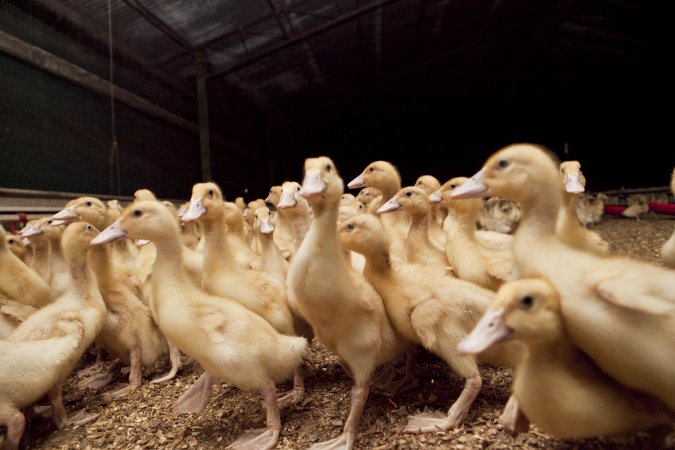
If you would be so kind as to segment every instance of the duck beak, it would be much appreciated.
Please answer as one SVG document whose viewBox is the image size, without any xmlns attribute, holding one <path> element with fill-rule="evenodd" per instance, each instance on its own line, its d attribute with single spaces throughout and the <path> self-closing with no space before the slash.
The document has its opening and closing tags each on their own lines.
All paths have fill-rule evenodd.
<svg viewBox="0 0 675 450">
<path fill-rule="evenodd" d="M 439 189 L 430 194 L 429 194 L 428 198 L 430 202 L 430 203 L 434 204 L 435 203 L 440 203 L 442 200 L 441 190 Z"/>
<path fill-rule="evenodd" d="M 197 219 L 203 216 L 207 211 L 203 204 L 203 197 L 196 197 L 191 199 L 189 207 L 187 211 L 180 217 L 183 222 L 189 222 Z"/>
<path fill-rule="evenodd" d="M 585 190 L 584 186 L 580 182 L 578 174 L 568 174 L 566 178 L 565 187 L 566 192 L 575 194 L 579 193 L 583 193 Z"/>
<path fill-rule="evenodd" d="M 307 199 L 321 194 L 325 192 L 327 186 L 321 176 L 321 172 L 317 169 L 311 169 L 306 172 L 303 182 L 302 187 L 299 193 L 301 196 Z"/>
<path fill-rule="evenodd" d="M 394 197 L 393 197 L 384 204 L 377 209 L 377 213 L 380 214 L 395 211 L 401 208 L 401 206 Z"/>
<path fill-rule="evenodd" d="M 280 199 L 277 205 L 275 206 L 278 208 L 291 208 L 296 206 L 297 202 L 296 200 L 290 192 L 282 192 Z"/>
<path fill-rule="evenodd" d="M 506 326 L 504 319 L 504 308 L 499 308 L 495 309 L 490 309 L 486 312 L 473 329 L 470 334 L 460 341 L 457 348 L 462 354 L 475 354 L 480 353 L 489 348 L 512 337 L 513 331 Z"/>
<path fill-rule="evenodd" d="M 90 245 L 98 245 L 107 243 L 120 238 L 126 238 L 127 232 L 122 229 L 122 225 L 119 219 L 109 226 L 92 239 Z"/>
<path fill-rule="evenodd" d="M 274 231 L 274 227 L 270 221 L 268 220 L 262 220 L 264 221 L 260 221 L 260 232 L 264 234 L 269 234 L 273 232 Z"/>
<path fill-rule="evenodd" d="M 37 226 L 32 225 L 24 228 L 19 232 L 19 235 L 23 237 L 35 236 L 36 235 L 43 234 L 43 231 Z"/>
<path fill-rule="evenodd" d="M 363 173 L 358 176 L 348 183 L 348 188 L 352 189 L 357 188 L 366 187 L 366 183 L 364 178 L 364 174 Z"/>
<path fill-rule="evenodd" d="M 58 212 L 51 216 L 51 219 L 56 220 L 61 222 L 54 225 L 59 225 L 67 222 L 77 220 L 81 220 L 80 215 L 75 211 L 75 207 L 70 207 L 62 210 Z"/>
<path fill-rule="evenodd" d="M 453 191 L 450 196 L 453 199 L 482 198 L 489 195 L 489 187 L 484 182 L 485 169 L 482 169 L 474 175 L 466 182 Z"/>
</svg>

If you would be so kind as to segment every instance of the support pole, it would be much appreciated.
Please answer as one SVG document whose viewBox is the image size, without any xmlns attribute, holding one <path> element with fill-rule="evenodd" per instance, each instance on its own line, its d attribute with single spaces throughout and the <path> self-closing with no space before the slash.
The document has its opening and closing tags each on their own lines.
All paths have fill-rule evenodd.
<svg viewBox="0 0 675 450">
<path fill-rule="evenodd" d="M 212 181 L 209 129 L 207 88 L 206 85 L 207 62 L 205 50 L 201 49 L 196 52 L 196 59 L 197 69 L 196 74 L 198 109 L 199 132 L 201 163 L 202 181 Z"/>
</svg>

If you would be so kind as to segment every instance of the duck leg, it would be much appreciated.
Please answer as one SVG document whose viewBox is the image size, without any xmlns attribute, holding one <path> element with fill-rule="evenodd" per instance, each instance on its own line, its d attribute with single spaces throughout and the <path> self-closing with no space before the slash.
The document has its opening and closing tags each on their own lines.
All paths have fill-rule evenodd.
<svg viewBox="0 0 675 450">
<path fill-rule="evenodd" d="M 415 374 L 415 363 L 417 355 L 419 352 L 419 347 L 415 346 L 405 352 L 405 370 L 404 375 L 400 378 L 394 379 L 395 373 L 390 372 L 394 368 L 389 364 L 390 370 L 382 369 L 374 384 L 383 394 L 390 397 L 394 397 L 403 392 L 418 386 L 419 382 Z"/>
<path fill-rule="evenodd" d="M 105 372 L 95 375 L 89 377 L 84 379 L 78 383 L 78 388 L 83 389 L 89 388 L 94 389 L 99 389 L 106 386 L 110 384 L 114 381 L 116 375 L 119 371 L 122 365 L 119 360 L 115 359 L 106 369 Z"/>
<path fill-rule="evenodd" d="M 2 450 L 18 450 L 20 442 L 24 432 L 26 420 L 24 414 L 17 410 L 13 410 L 13 415 L 11 410 L 8 415 L 9 417 L 6 422 L 7 432 L 2 446 Z M 4 422 L 5 417 L 0 417 L 0 423 Z"/>
<path fill-rule="evenodd" d="M 178 413 L 184 414 L 197 413 L 202 412 L 206 407 L 209 401 L 211 394 L 211 386 L 212 386 L 220 382 L 220 380 L 205 371 L 189 390 L 184 393 L 173 405 L 173 410 Z"/>
<path fill-rule="evenodd" d="M 170 380 L 174 378 L 178 371 L 183 365 L 183 363 L 180 350 L 177 347 L 167 340 L 169 349 L 169 356 L 171 364 L 171 368 L 169 372 L 165 375 L 161 377 L 155 379 L 150 382 L 154 383 L 159 383 Z"/>
<path fill-rule="evenodd" d="M 526 433 L 529 429 L 529 421 L 523 412 L 519 407 L 517 399 L 512 395 L 507 402 L 507 403 L 501 416 L 501 420 L 504 431 L 513 436 L 515 436 L 520 433 Z"/>
<path fill-rule="evenodd" d="M 67 425 L 80 425 L 85 424 L 97 418 L 100 414 L 96 413 L 86 413 L 84 408 L 69 415 L 66 411 L 62 401 L 62 383 L 58 383 L 52 387 L 48 393 L 48 399 L 52 407 L 52 421 L 57 428 L 57 429 L 61 429 Z"/>
<path fill-rule="evenodd" d="M 467 415 L 471 405 L 480 391 L 482 384 L 481 377 L 477 375 L 466 379 L 464 387 L 459 397 L 451 407 L 445 417 L 439 413 L 423 413 L 409 417 L 409 421 L 404 430 L 407 433 L 426 433 L 444 431 L 457 427 L 463 422 Z"/>
<path fill-rule="evenodd" d="M 125 396 L 134 391 L 142 384 L 142 374 L 141 355 L 140 348 L 137 347 L 130 352 L 130 363 L 129 384 L 119 389 L 109 392 L 107 392 L 103 395 L 104 399 L 109 400 Z"/>
<path fill-rule="evenodd" d="M 274 381 L 269 378 L 261 388 L 260 392 L 264 399 L 267 413 L 266 428 L 256 429 L 247 431 L 236 439 L 228 448 L 252 450 L 263 450 L 272 449 L 278 441 L 281 428 L 281 422 Z"/>
<path fill-rule="evenodd" d="M 278 406 L 280 410 L 282 410 L 301 401 L 305 394 L 304 375 L 303 368 L 299 365 L 295 370 L 294 377 L 294 381 L 293 388 L 288 392 L 282 396 L 278 400 Z"/>
<path fill-rule="evenodd" d="M 318 443 L 311 446 L 309 450 L 321 450 L 338 449 L 351 450 L 353 447 L 359 422 L 369 393 L 370 379 L 369 382 L 357 384 L 352 388 L 351 395 L 351 406 L 350 413 L 345 423 L 342 434 L 334 439 Z"/>
</svg>

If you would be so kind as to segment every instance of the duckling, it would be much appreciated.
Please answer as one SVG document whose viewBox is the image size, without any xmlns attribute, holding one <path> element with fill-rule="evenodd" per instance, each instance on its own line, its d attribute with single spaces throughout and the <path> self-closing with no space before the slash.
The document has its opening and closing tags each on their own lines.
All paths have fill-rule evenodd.
<svg viewBox="0 0 675 450">
<path fill-rule="evenodd" d="M 118 199 L 113 199 L 106 202 L 107 209 L 106 210 L 107 219 L 107 223 L 111 223 L 115 221 L 120 216 L 123 209 L 124 209 Z"/>
<path fill-rule="evenodd" d="M 675 368 L 670 362 L 675 360 L 675 326 L 672 313 L 675 307 L 675 272 L 645 261 L 622 256 L 600 256 L 572 248 L 560 241 L 555 232 L 555 226 L 562 199 L 558 171 L 558 162 L 549 150 L 534 144 L 521 143 L 508 146 L 494 153 L 474 177 L 452 193 L 452 197 L 458 199 L 494 195 L 507 197 L 520 203 L 523 209 L 523 218 L 514 235 L 514 279 L 537 276 L 546 277 L 555 287 L 561 296 L 561 308 L 567 331 L 574 345 L 584 352 L 607 374 L 628 387 L 653 395 L 675 410 Z"/>
<path fill-rule="evenodd" d="M 259 243 L 253 230 L 254 213 L 257 208 L 268 205 L 267 200 L 265 200 L 258 198 L 247 203 L 246 209 L 243 212 L 247 230 L 248 230 L 248 239 L 249 245 L 254 252 L 261 253 L 260 243 Z M 286 259 L 291 255 L 280 247 L 279 247 Z M 269 204 L 273 210 L 276 205 Z M 275 224 L 275 230 L 279 229 Z"/>
<path fill-rule="evenodd" d="M 0 300 L 11 300 L 22 304 L 39 308 L 51 303 L 53 299 L 51 295 L 49 285 L 35 272 L 27 266 L 15 255 L 8 249 L 5 229 L 0 224 Z"/>
<path fill-rule="evenodd" d="M 493 303 L 470 334 L 457 346 L 462 352 L 471 354 L 481 352 L 500 342 L 516 340 L 524 343 L 528 349 L 515 371 L 512 387 L 513 395 L 526 418 L 547 433 L 557 438 L 582 438 L 617 435 L 649 429 L 660 425 L 671 426 L 675 421 L 675 413 L 653 397 L 627 388 L 603 372 L 588 356 L 573 345 L 565 330 L 565 321 L 561 312 L 561 299 L 555 287 L 546 278 L 525 278 L 501 285 Z"/>
<path fill-rule="evenodd" d="M 483 206 L 480 211 L 478 218 L 478 225 L 480 230 L 485 230 L 492 231 L 504 234 L 512 234 L 521 219 L 522 215 L 519 205 L 511 200 L 498 197 L 490 197 L 484 201 Z"/>
<path fill-rule="evenodd" d="M 459 354 L 456 347 L 460 340 L 469 333 L 480 317 L 488 308 L 494 296 L 493 292 L 468 282 L 448 277 L 443 267 L 405 263 L 393 264 L 389 254 L 390 238 L 377 218 L 369 214 L 360 214 L 346 221 L 338 229 L 343 246 L 363 254 L 367 260 L 364 275 L 382 297 L 388 315 L 396 329 L 409 340 L 424 347 L 441 358 L 457 373 L 465 379 L 464 389 L 445 416 L 424 414 L 411 417 L 404 431 L 414 433 L 444 431 L 459 426 L 464 420 L 482 385 L 477 359 Z M 481 355 L 483 362 L 505 362 L 512 367 L 521 357 L 520 348 L 506 349 L 510 357 L 505 357 L 504 350 Z M 415 188 L 403 188 L 404 192 L 416 189 L 421 197 L 426 198 L 426 192 Z"/>
<path fill-rule="evenodd" d="M 62 238 L 63 253 L 70 273 L 70 283 L 65 292 L 51 303 L 39 309 L 25 319 L 6 339 L 15 344 L 61 336 L 63 331 L 54 326 L 62 320 L 78 321 L 83 329 L 74 349 L 59 365 L 55 376 L 56 382 L 48 386 L 43 384 L 39 399 L 46 391 L 52 408 L 52 420 L 59 429 L 70 423 L 78 424 L 85 423 L 96 418 L 99 414 L 87 415 L 84 410 L 68 416 L 62 402 L 62 384 L 75 367 L 86 350 L 91 344 L 102 328 L 106 308 L 98 288 L 95 276 L 88 264 L 87 256 L 91 241 L 99 232 L 90 223 L 78 222 L 66 226 Z"/>
<path fill-rule="evenodd" d="M 293 311 L 289 304 L 284 283 L 268 273 L 250 268 L 246 269 L 237 264 L 235 257 L 227 239 L 226 223 L 222 216 L 230 213 L 236 205 L 224 201 L 219 186 L 213 182 L 194 184 L 189 209 L 183 216 L 183 221 L 200 220 L 206 242 L 204 253 L 204 268 L 202 273 L 201 286 L 207 293 L 226 296 L 264 318 L 277 332 L 291 336 L 296 335 L 296 325 L 303 321 L 299 312 Z M 294 386 L 291 392 L 279 400 L 282 408 L 300 401 L 304 395 L 304 379 L 300 366 L 294 378 Z"/>
<path fill-rule="evenodd" d="M 635 195 L 629 196 L 628 200 L 629 206 L 621 212 L 622 216 L 639 220 L 641 215 L 647 213 L 649 209 L 648 201 L 646 196 L 642 194 L 637 194 Z"/>
<path fill-rule="evenodd" d="M 562 185 L 563 201 L 556 226 L 556 232 L 561 240 L 572 246 L 580 249 L 590 251 L 602 255 L 609 253 L 609 243 L 602 238 L 599 234 L 582 226 L 577 216 L 576 199 L 578 194 L 584 192 L 586 182 L 579 161 L 561 161 L 560 168 L 560 177 Z"/>
<path fill-rule="evenodd" d="M 153 319 L 149 308 L 118 276 L 113 269 L 111 250 L 110 246 L 94 246 L 89 253 L 90 264 L 96 276 L 99 288 L 106 307 L 106 316 L 100 333 L 94 341 L 116 358 L 122 364 L 130 366 L 128 386 L 107 395 L 109 397 L 119 397 L 137 389 L 142 384 L 142 367 L 151 367 L 166 350 L 166 344 Z M 113 381 L 113 371 L 119 368 L 114 366 L 106 373 L 81 382 L 80 387 L 90 386 L 96 388 L 101 387 Z"/>
<path fill-rule="evenodd" d="M 19 236 L 23 239 L 27 240 L 30 244 L 32 256 L 30 260 L 29 267 L 33 270 L 46 282 L 50 283 L 50 266 L 49 261 L 50 245 L 49 241 L 42 231 L 36 225 L 39 221 L 35 219 L 27 222 L 26 226 L 19 231 Z"/>
<path fill-rule="evenodd" d="M 394 328 L 388 318 L 381 298 L 361 274 L 351 269 L 346 260 L 337 233 L 337 219 L 340 198 L 344 190 L 343 182 L 330 158 L 323 156 L 305 159 L 305 173 L 300 195 L 307 199 L 312 209 L 313 218 L 309 231 L 291 262 L 287 279 L 287 287 L 290 304 L 298 309 L 312 327 L 318 340 L 339 357 L 345 369 L 355 382 L 351 392 L 351 409 L 341 435 L 332 440 L 317 444 L 311 448 L 353 448 L 359 421 L 368 396 L 373 372 L 376 367 L 403 354 L 407 345 L 406 341 Z"/>
<path fill-rule="evenodd" d="M 299 183 L 292 181 L 286 181 L 281 186 L 280 198 L 276 206 L 279 215 L 290 223 L 294 238 L 293 241 L 293 254 L 297 251 L 309 228 L 311 221 L 311 210 L 307 201 L 297 193 L 302 189 Z"/>
<path fill-rule="evenodd" d="M 274 228 L 277 216 L 271 214 L 268 206 L 263 206 L 255 209 L 253 227 L 256 234 L 261 245 L 263 270 L 268 273 L 275 276 L 280 280 L 285 282 L 289 265 L 288 261 L 284 258 L 279 249 L 274 242 L 273 238 Z"/>
<path fill-rule="evenodd" d="M 588 194 L 583 194 L 578 197 L 577 208 L 577 215 L 580 221 L 584 226 L 588 227 L 601 222 L 604 214 L 604 205 L 608 198 L 606 194 L 602 193 L 598 193 L 594 195 Z"/>
<path fill-rule="evenodd" d="M 178 224 L 167 209 L 156 201 L 139 201 L 127 208 L 120 218 L 100 234 L 91 244 L 98 245 L 123 237 L 134 239 L 149 239 L 155 244 L 157 251 L 152 277 L 154 302 L 160 331 L 183 352 L 193 357 L 212 377 L 229 382 L 242 389 L 257 389 L 265 399 L 267 418 L 267 428 L 246 433 L 232 443 L 232 447 L 243 446 L 250 448 L 272 448 L 279 439 L 281 424 L 274 383 L 287 379 L 300 364 L 307 350 L 308 344 L 304 338 L 280 334 L 264 319 L 236 302 L 226 297 L 207 294 L 192 284 L 183 266 L 183 247 L 180 241 Z"/>
<path fill-rule="evenodd" d="M 373 187 L 368 187 L 368 186 L 360 189 L 355 199 L 362 203 L 368 208 L 371 201 L 372 201 L 376 198 L 381 196 L 383 194 L 379 190 Z"/>
<path fill-rule="evenodd" d="M 512 263 L 509 249 L 494 249 L 481 244 L 476 237 L 476 217 L 482 206 L 482 199 L 455 201 L 449 195 L 458 187 L 465 183 L 468 178 L 462 177 L 456 177 L 449 180 L 437 191 L 429 196 L 431 202 L 443 201 L 449 212 L 445 222 L 447 236 L 445 249 L 448 260 L 458 278 L 474 283 L 491 290 L 495 290 L 510 277 Z"/>
<path fill-rule="evenodd" d="M 243 267 L 258 270 L 262 270 L 262 259 L 260 255 L 252 250 L 247 240 L 244 232 L 245 226 L 245 219 L 243 214 L 237 205 L 231 202 L 224 202 L 222 218 L 227 226 L 227 230 L 226 237 L 228 246 L 231 250 L 237 262 Z"/>
<path fill-rule="evenodd" d="M 52 319 L 53 330 L 49 335 L 36 337 L 30 340 L 19 342 L 10 342 L 0 339 L 0 424 L 7 426 L 7 432 L 2 446 L 3 450 L 18 450 L 25 429 L 26 419 L 21 410 L 32 405 L 42 397 L 56 384 L 62 381 L 65 377 L 64 369 L 68 367 L 68 363 L 76 353 L 84 331 L 84 325 L 74 318 L 65 316 Z"/>
<path fill-rule="evenodd" d="M 22 237 L 14 234 L 7 234 L 5 237 L 7 248 L 25 264 L 29 266 L 29 256 L 31 256 L 27 246 L 23 242 Z"/>
<path fill-rule="evenodd" d="M 48 217 L 42 217 L 35 222 L 31 227 L 22 229 L 22 236 L 31 239 L 32 235 L 41 234 L 49 243 L 48 264 L 47 279 L 52 297 L 57 297 L 64 293 L 68 287 L 70 278 L 69 269 L 64 258 L 63 253 L 61 240 L 64 224 L 55 224 L 58 222 Z M 41 263 L 41 261 L 36 262 Z"/>
<path fill-rule="evenodd" d="M 437 190 L 440 189 L 441 185 L 440 181 L 433 175 L 422 175 L 417 178 L 414 185 L 415 187 L 423 190 L 428 196 Z M 440 226 L 442 226 L 443 222 L 447 216 L 448 212 L 445 206 L 441 203 L 436 203 L 431 205 L 431 210 L 432 220 Z"/>
<path fill-rule="evenodd" d="M 445 237 L 443 231 L 438 223 L 431 218 L 431 204 L 425 191 L 415 187 L 405 187 L 400 190 L 390 199 L 377 210 L 378 215 L 401 209 L 410 216 L 411 225 L 405 243 L 407 262 L 432 265 L 439 267 L 451 267 L 444 250 Z"/>
</svg>

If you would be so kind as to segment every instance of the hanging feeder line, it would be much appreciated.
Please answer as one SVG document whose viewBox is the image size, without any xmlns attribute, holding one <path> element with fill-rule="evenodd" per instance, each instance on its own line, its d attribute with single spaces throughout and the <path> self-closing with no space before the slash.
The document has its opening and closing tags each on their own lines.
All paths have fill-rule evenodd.
<svg viewBox="0 0 675 450">
<path fill-rule="evenodd" d="M 108 0 L 108 19 L 109 59 L 109 75 L 110 97 L 111 125 L 111 132 L 110 169 L 110 195 L 114 194 L 114 186 L 116 180 L 117 188 L 117 194 L 120 195 L 121 191 L 119 153 L 116 131 L 115 112 L 114 87 L 113 48 L 112 23 L 112 13 L 111 0 Z"/>
</svg>

